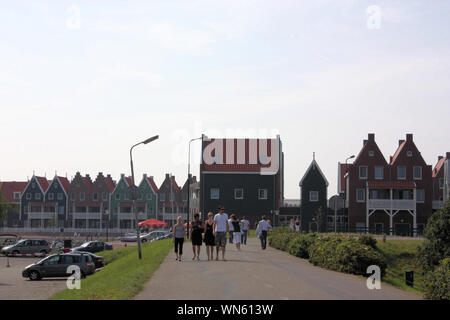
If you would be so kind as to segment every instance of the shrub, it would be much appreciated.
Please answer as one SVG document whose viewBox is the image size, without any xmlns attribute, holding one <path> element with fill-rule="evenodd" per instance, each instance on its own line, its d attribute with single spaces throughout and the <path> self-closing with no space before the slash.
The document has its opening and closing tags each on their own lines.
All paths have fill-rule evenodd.
<svg viewBox="0 0 450 320">
<path fill-rule="evenodd" d="M 297 234 L 293 235 L 291 239 L 288 243 L 287 246 L 287 250 L 290 254 L 298 257 L 307 259 L 309 258 L 309 254 L 308 250 L 309 248 L 314 242 L 317 238 L 317 234 L 315 233 L 312 233 L 308 234 Z"/>
<path fill-rule="evenodd" d="M 450 300 L 450 257 L 442 260 L 440 264 L 434 271 L 429 273 L 426 277 L 425 286 L 425 298 L 429 299 Z"/>
<path fill-rule="evenodd" d="M 359 241 L 361 244 L 369 246 L 376 250 L 378 250 L 377 245 L 377 240 L 371 236 L 367 235 L 362 235 L 359 237 Z"/>
<path fill-rule="evenodd" d="M 450 199 L 445 204 L 443 208 L 433 214 L 429 219 L 424 234 L 426 238 L 422 246 L 419 247 L 418 252 L 418 261 L 421 265 L 424 271 L 432 271 L 444 259 L 450 257 Z"/>
<path fill-rule="evenodd" d="M 269 245 L 275 248 L 280 250 L 287 251 L 287 245 L 288 243 L 291 239 L 293 235 L 293 231 L 288 228 L 284 227 L 280 227 L 275 229 L 274 230 L 269 237 L 268 242 L 269 240 Z"/>
</svg>

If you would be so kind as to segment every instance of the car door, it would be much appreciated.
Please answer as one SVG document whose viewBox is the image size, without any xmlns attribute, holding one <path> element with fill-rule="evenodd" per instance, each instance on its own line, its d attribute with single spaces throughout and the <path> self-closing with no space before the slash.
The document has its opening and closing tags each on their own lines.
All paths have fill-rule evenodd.
<svg viewBox="0 0 450 320">
<path fill-rule="evenodd" d="M 24 242 L 22 247 L 20 249 L 20 253 L 24 253 L 27 254 L 32 253 L 32 240 L 28 240 Z"/>
<path fill-rule="evenodd" d="M 71 275 L 67 272 L 68 268 L 72 265 L 76 265 L 79 266 L 81 262 L 81 255 L 63 255 L 62 254 L 61 259 L 62 257 L 60 267 L 58 270 L 59 276 L 65 276 L 69 277 Z"/>
<path fill-rule="evenodd" d="M 61 268 L 60 262 L 61 260 L 61 256 L 59 255 L 54 255 L 56 256 L 52 256 L 47 259 L 43 261 L 43 264 L 41 270 L 42 275 L 48 277 L 53 277 L 58 276 L 59 273 Z"/>
</svg>

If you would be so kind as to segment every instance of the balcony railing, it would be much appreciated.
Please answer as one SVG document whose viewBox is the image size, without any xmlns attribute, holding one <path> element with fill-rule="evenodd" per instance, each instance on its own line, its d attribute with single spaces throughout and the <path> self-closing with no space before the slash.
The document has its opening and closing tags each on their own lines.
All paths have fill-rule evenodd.
<svg viewBox="0 0 450 320">
<path fill-rule="evenodd" d="M 437 200 L 433 200 L 435 201 L 432 201 L 432 209 L 441 209 L 443 207 L 444 203 L 444 201 Z"/>
<path fill-rule="evenodd" d="M 28 212 L 28 219 L 47 219 L 56 218 L 54 217 L 58 215 L 54 212 Z"/>
<path fill-rule="evenodd" d="M 415 200 L 406 200 L 392 199 L 394 200 L 386 199 L 369 199 L 368 204 L 369 209 L 383 209 L 404 210 L 415 210 L 416 208 L 416 204 Z"/>
<path fill-rule="evenodd" d="M 100 219 L 102 218 L 102 214 L 98 212 L 89 212 L 83 213 L 80 212 L 76 213 L 72 213 L 72 218 L 75 219 Z"/>
<path fill-rule="evenodd" d="M 135 219 L 135 214 L 133 213 L 119 213 L 118 215 L 120 220 L 126 220 Z M 140 213 L 138 213 L 138 219 L 145 219 L 147 218 L 147 214 L 142 212 Z"/>
</svg>

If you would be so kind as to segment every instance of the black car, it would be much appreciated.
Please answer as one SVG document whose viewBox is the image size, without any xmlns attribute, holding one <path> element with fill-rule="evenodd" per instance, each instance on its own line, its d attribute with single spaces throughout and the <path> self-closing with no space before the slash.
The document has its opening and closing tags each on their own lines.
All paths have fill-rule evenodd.
<svg viewBox="0 0 450 320">
<path fill-rule="evenodd" d="M 95 272 L 95 265 L 90 253 L 80 253 L 59 254 L 51 255 L 48 257 L 26 267 L 22 272 L 22 276 L 31 280 L 39 280 L 46 277 L 69 277 L 71 274 L 67 272 L 69 267 L 75 265 L 80 267 L 81 277 L 84 277 Z"/>
<path fill-rule="evenodd" d="M 110 245 L 100 241 L 90 241 L 82 244 L 81 246 L 73 248 L 72 249 L 71 251 L 91 252 L 92 253 L 99 252 L 107 250 L 111 250 L 113 249 L 112 245 Z"/>
<path fill-rule="evenodd" d="M 83 254 L 86 254 L 91 256 L 95 265 L 95 267 L 96 269 L 104 267 L 105 265 L 104 257 L 103 256 L 99 256 L 93 253 L 87 252 L 83 252 Z"/>
</svg>

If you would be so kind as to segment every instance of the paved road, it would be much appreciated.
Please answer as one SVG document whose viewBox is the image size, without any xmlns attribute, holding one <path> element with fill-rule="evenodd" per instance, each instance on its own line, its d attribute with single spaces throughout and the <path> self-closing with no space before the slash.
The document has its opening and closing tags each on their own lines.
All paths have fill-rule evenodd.
<svg viewBox="0 0 450 320">
<path fill-rule="evenodd" d="M 22 272 L 25 267 L 42 259 L 41 258 L 21 257 L 15 257 L 9 259 L 11 267 L 6 267 L 7 263 L 7 258 L 2 256 L 0 259 L 0 300 L 14 300 L 47 299 L 54 294 L 65 289 L 66 287 L 66 278 L 46 278 L 40 281 L 31 281 L 28 279 L 22 277 Z"/>
<path fill-rule="evenodd" d="M 143 291 L 134 298 L 139 300 L 152 299 L 184 299 L 191 300 L 198 299 L 202 300 L 215 299 L 219 300 L 234 299 L 256 300 L 261 299 L 287 300 L 322 299 L 422 299 L 418 295 L 407 292 L 382 283 L 381 290 L 371 290 L 367 289 L 365 278 L 332 271 L 313 266 L 306 260 L 297 258 L 286 253 L 269 247 L 264 251 L 260 249 L 258 239 L 252 238 L 238 253 L 234 245 L 227 244 L 227 261 L 206 261 L 205 247 L 202 246 L 201 261 L 191 261 L 193 256 L 190 243 L 184 246 L 185 254 L 181 262 L 175 260 L 175 255 L 172 250 L 150 280 L 146 283 Z"/>
</svg>

